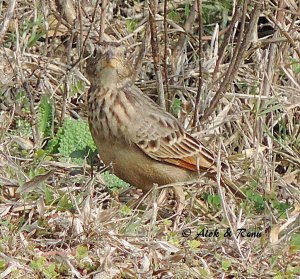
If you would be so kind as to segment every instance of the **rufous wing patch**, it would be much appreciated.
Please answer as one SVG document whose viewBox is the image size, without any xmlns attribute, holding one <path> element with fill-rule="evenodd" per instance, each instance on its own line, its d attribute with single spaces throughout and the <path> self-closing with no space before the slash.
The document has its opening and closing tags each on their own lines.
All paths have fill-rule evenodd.
<svg viewBox="0 0 300 279">
<path fill-rule="evenodd" d="M 182 168 L 193 171 L 203 171 L 213 168 L 211 169 L 215 169 L 213 162 L 209 161 L 203 156 L 200 154 L 196 154 L 198 155 L 181 158 L 165 158 L 161 160 L 169 163 L 172 164 L 173 164 Z"/>
</svg>

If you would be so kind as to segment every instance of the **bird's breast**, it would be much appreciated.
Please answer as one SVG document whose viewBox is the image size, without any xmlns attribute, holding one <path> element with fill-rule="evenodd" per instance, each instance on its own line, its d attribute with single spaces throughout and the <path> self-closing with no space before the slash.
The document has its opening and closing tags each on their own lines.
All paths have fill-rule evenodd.
<svg viewBox="0 0 300 279">
<path fill-rule="evenodd" d="M 93 138 L 101 138 L 105 140 L 119 140 L 124 139 L 128 140 L 129 130 L 130 132 L 130 126 L 135 116 L 135 111 L 133 107 L 122 90 L 107 88 L 99 88 L 92 86 L 90 90 L 88 98 L 89 118 L 89 124 L 90 128 Z"/>
</svg>

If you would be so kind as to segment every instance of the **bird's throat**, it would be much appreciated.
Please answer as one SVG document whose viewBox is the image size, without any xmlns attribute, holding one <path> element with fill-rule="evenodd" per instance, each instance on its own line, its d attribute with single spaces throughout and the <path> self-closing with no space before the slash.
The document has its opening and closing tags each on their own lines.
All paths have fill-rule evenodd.
<svg viewBox="0 0 300 279">
<path fill-rule="evenodd" d="M 99 82 L 101 87 L 113 89 L 112 88 L 118 87 L 117 86 L 119 79 L 118 74 L 115 68 L 111 67 L 107 67 L 103 69 L 102 69 L 99 76 L 99 79 L 96 81 Z"/>
</svg>

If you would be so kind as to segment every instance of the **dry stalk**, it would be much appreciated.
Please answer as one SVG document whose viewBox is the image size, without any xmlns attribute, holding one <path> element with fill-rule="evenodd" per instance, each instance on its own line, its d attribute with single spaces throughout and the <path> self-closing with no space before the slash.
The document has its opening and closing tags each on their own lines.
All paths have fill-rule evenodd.
<svg viewBox="0 0 300 279">
<path fill-rule="evenodd" d="M 146 51 L 146 46 L 148 46 L 150 41 L 150 28 L 148 23 L 146 23 L 145 30 L 145 34 L 141 44 L 141 46 L 139 50 L 139 53 L 136 60 L 135 59 L 135 64 L 132 75 L 132 80 L 135 81 L 139 72 L 140 72 L 142 66 L 142 62 L 144 58 Z"/>
<path fill-rule="evenodd" d="M 96 14 L 97 8 L 99 5 L 100 0 L 97 0 L 97 1 L 94 8 L 93 12 L 92 17 L 88 31 L 82 44 L 81 51 L 79 55 L 79 57 L 77 61 L 72 65 L 72 69 L 73 68 L 81 61 L 83 54 L 84 56 L 86 46 L 88 42 L 90 35 L 91 31 L 93 30 L 94 24 L 96 18 Z"/>
<path fill-rule="evenodd" d="M 40 138 L 38 129 L 37 124 L 37 118 L 36 111 L 34 107 L 34 100 L 31 89 L 30 89 L 28 84 L 27 81 L 26 81 L 22 71 L 20 71 L 21 73 L 21 78 L 23 87 L 26 93 L 27 97 L 29 101 L 29 105 L 31 116 L 30 122 L 33 135 L 34 142 L 36 148 L 40 143 Z"/>
<path fill-rule="evenodd" d="M 2 23 L 0 27 L 0 46 L 4 38 L 6 33 L 9 26 L 9 23 L 13 15 L 14 10 L 16 2 L 16 0 L 11 0 L 9 3 L 8 7 L 7 12 Z"/>
<path fill-rule="evenodd" d="M 228 29 L 225 34 L 223 43 L 222 44 L 220 48 L 219 54 L 216 63 L 213 74 L 212 79 L 212 84 L 214 84 L 216 79 L 216 74 L 218 73 L 220 65 L 222 62 L 223 57 L 226 47 L 228 46 L 229 40 L 234 31 L 234 27 L 236 23 L 237 22 L 238 22 L 241 16 L 241 8 L 240 3 L 241 5 L 241 0 L 238 1 L 240 2 L 237 3 L 235 11 L 231 21 Z"/>
<path fill-rule="evenodd" d="M 99 41 L 100 43 L 103 39 L 103 37 L 106 25 L 105 18 L 106 20 L 106 13 L 108 5 L 108 4 L 107 0 L 102 0 L 101 11 L 101 17 L 100 28 Z"/>
<path fill-rule="evenodd" d="M 166 110 L 169 111 L 170 111 L 171 100 L 171 96 L 169 90 L 168 80 L 167 63 L 167 47 L 168 43 L 167 28 L 167 0 L 165 0 L 164 3 L 164 15 L 163 19 L 164 29 L 164 48 L 163 67 L 165 80 L 166 92 L 166 101 L 167 99 L 166 106 Z"/>
<path fill-rule="evenodd" d="M 287 40 L 294 49 L 298 56 L 299 59 L 300 57 L 300 51 L 297 45 L 293 39 L 293 37 L 288 33 L 290 32 L 286 31 L 280 22 L 276 20 L 276 19 L 272 14 L 268 14 L 267 16 L 278 28 L 283 35 L 284 36 L 285 36 Z"/>
<path fill-rule="evenodd" d="M 237 72 L 245 53 L 249 46 L 261 10 L 262 4 L 256 4 L 254 7 L 252 12 L 250 16 L 250 21 L 248 25 L 247 31 L 245 33 L 244 38 L 242 41 L 243 27 L 243 22 L 245 22 L 246 8 L 247 4 L 245 2 L 240 34 L 235 50 L 234 55 L 223 81 L 219 89 L 216 93 L 211 102 L 210 106 L 204 111 L 204 115 L 201 118 L 202 122 L 208 119 L 208 118 L 213 112 L 219 101 L 229 88 Z"/>
<path fill-rule="evenodd" d="M 199 116 L 199 109 L 200 99 L 202 91 L 203 84 L 202 67 L 202 40 L 203 30 L 202 11 L 202 0 L 197 0 L 197 6 L 199 22 L 198 35 L 199 42 L 198 51 L 199 61 L 198 59 L 199 73 L 199 84 L 198 86 L 197 93 L 195 101 L 195 108 L 193 118 L 193 122 L 192 126 L 196 129 L 197 124 Z"/>
<path fill-rule="evenodd" d="M 157 85 L 158 91 L 158 97 L 159 105 L 164 109 L 166 109 L 166 104 L 165 100 L 163 82 L 161 69 L 160 62 L 160 56 L 159 52 L 158 41 L 156 23 L 155 16 L 157 8 L 156 1 L 149 1 L 148 3 L 149 15 L 150 26 L 151 38 L 151 42 L 152 54 L 155 71 Z"/>
<path fill-rule="evenodd" d="M 190 32 L 197 15 L 197 0 L 195 0 L 190 12 L 189 16 L 186 21 L 184 25 L 184 27 L 185 33 L 181 33 L 177 42 L 173 50 L 173 60 L 175 61 L 179 61 L 178 57 L 179 57 L 181 53 L 185 43 L 186 39 L 186 34 Z"/>
</svg>

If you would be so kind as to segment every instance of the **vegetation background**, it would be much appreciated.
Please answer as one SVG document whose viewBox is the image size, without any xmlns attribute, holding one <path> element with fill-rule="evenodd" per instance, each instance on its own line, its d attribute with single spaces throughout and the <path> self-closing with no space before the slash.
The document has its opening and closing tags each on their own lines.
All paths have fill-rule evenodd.
<svg viewBox="0 0 300 279">
<path fill-rule="evenodd" d="M 0 278 L 296 278 L 300 273 L 300 16 L 300 3 L 294 0 L 234 1 L 151 1 L 49 0 L 9 0 L 0 2 L 0 76 Z M 181 120 L 189 131 L 208 143 L 209 148 L 230 162 L 230 177 L 239 181 L 247 199 L 239 201 L 228 193 L 219 195 L 220 191 L 212 182 L 202 179 L 198 185 L 185 185 L 186 202 L 182 216 L 175 218 L 175 201 L 165 193 L 163 205 L 157 203 L 159 194 L 156 188 L 138 208 L 132 208 L 123 201 L 136 199 L 140 193 L 116 177 L 101 165 L 87 126 L 87 111 L 85 101 L 89 83 L 85 75 L 85 59 L 100 41 L 113 41 L 125 47 L 127 57 L 135 70 L 136 83 L 142 90 Z M 249 232 L 261 232 L 261 236 L 223 237 L 227 227 L 234 232 L 239 228 L 245 228 Z M 196 237 L 204 229 L 221 231 L 219 237 Z"/>
</svg>

